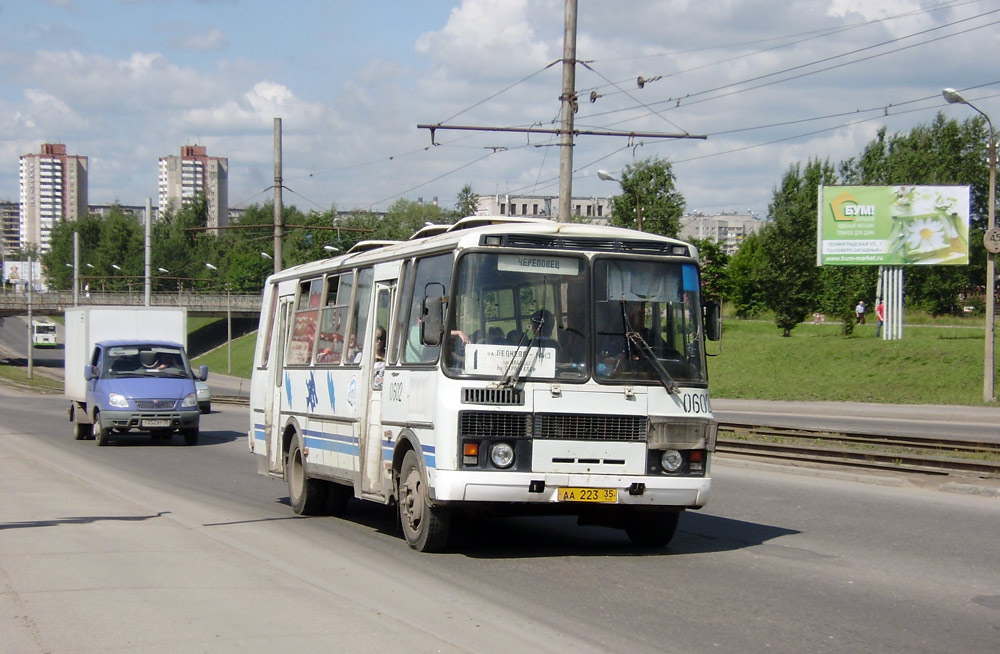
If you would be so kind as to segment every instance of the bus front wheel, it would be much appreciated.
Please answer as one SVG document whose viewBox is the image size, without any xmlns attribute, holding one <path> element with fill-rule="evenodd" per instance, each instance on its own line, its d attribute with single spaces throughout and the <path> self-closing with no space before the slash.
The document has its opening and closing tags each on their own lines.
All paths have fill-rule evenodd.
<svg viewBox="0 0 1000 654">
<path fill-rule="evenodd" d="M 676 532 L 678 526 L 680 511 L 633 511 L 626 518 L 625 531 L 632 543 L 638 547 L 653 548 L 662 548 L 669 544 Z"/>
<path fill-rule="evenodd" d="M 400 471 L 398 493 L 398 506 L 401 525 L 406 541 L 412 548 L 422 552 L 438 552 L 446 548 L 450 525 L 450 514 L 447 508 L 430 504 L 426 482 L 422 475 L 417 453 L 411 450 L 404 457 Z"/>
</svg>

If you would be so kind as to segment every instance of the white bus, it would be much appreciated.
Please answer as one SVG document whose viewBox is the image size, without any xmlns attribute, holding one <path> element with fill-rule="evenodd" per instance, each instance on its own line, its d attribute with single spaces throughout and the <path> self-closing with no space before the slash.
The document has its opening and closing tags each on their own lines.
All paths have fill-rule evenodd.
<svg viewBox="0 0 1000 654">
<path fill-rule="evenodd" d="M 266 280 L 251 386 L 249 443 L 260 473 L 287 481 L 290 506 L 299 514 L 340 513 L 350 497 L 397 506 L 404 536 L 411 547 L 426 552 L 445 548 L 454 513 L 493 510 L 576 514 L 582 523 L 620 527 L 639 546 L 664 546 L 673 537 L 681 510 L 701 508 L 709 497 L 716 430 L 707 387 L 704 338 L 719 338 L 719 306 L 701 302 L 697 250 L 683 241 L 618 228 L 501 217 L 473 217 L 449 226 L 432 226 L 401 242 L 363 242 L 342 255 L 285 269 Z"/>
<path fill-rule="evenodd" d="M 31 322 L 31 339 L 33 347 L 46 347 L 53 348 L 58 346 L 57 333 L 57 327 L 54 321 L 46 317 L 33 318 Z"/>
</svg>

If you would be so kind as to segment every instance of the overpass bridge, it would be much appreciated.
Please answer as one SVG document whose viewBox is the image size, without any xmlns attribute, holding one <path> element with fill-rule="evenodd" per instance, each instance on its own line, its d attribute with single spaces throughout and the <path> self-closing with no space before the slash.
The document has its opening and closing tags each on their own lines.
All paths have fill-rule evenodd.
<svg viewBox="0 0 1000 654">
<path fill-rule="evenodd" d="M 150 306 L 185 307 L 189 316 L 248 318 L 258 319 L 261 307 L 261 295 L 221 294 L 207 294 L 187 292 L 173 293 L 151 293 Z M 145 306 L 144 293 L 105 293 L 101 292 L 79 293 L 74 304 L 73 291 L 51 291 L 42 293 L 31 293 L 31 315 L 62 315 L 66 308 L 78 306 Z M 0 293 L 0 317 L 28 315 L 28 298 L 27 293 L 8 291 Z"/>
</svg>

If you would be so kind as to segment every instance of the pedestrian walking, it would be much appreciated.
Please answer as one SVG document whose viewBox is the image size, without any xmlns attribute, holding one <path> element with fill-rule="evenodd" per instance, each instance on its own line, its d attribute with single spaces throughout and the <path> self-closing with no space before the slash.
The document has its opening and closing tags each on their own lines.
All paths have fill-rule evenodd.
<svg viewBox="0 0 1000 654">
<path fill-rule="evenodd" d="M 859 301 L 859 302 L 855 309 L 857 324 L 861 325 L 865 324 L 865 311 L 866 309 L 864 301 Z"/>
<path fill-rule="evenodd" d="M 875 336 L 880 337 L 885 318 L 885 308 L 882 299 L 878 299 L 875 311 L 877 320 L 877 324 Z"/>
</svg>

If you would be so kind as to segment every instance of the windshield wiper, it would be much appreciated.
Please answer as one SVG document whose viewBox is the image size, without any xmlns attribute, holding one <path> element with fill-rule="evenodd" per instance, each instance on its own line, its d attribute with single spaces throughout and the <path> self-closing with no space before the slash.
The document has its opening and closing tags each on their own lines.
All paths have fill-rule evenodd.
<svg viewBox="0 0 1000 654">
<path fill-rule="evenodd" d="M 625 337 L 629 340 L 630 348 L 633 346 L 649 363 L 667 392 L 673 394 L 678 392 L 678 385 L 674 381 L 656 356 L 652 349 L 639 332 L 629 329 L 625 333 Z"/>
<path fill-rule="evenodd" d="M 521 372 L 533 345 L 541 329 L 542 319 L 529 319 L 532 324 L 531 332 L 531 336 L 521 355 L 521 350 L 526 334 L 522 333 L 521 337 L 518 342 L 515 352 L 505 372 L 504 380 L 501 383 L 501 388 L 512 388 L 517 384 Z M 511 367 L 520 355 L 520 360 L 516 368 L 512 374 L 510 371 Z"/>
</svg>

